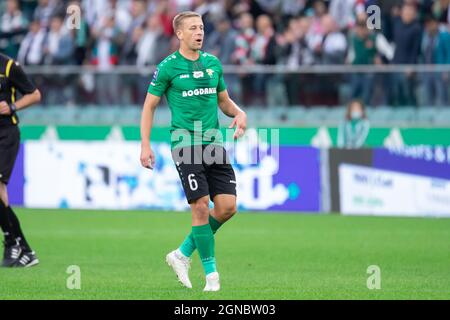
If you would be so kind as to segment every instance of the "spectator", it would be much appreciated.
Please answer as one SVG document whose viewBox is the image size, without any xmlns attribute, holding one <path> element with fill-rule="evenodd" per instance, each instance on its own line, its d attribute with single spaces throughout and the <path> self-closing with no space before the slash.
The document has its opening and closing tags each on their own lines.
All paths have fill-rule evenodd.
<svg viewBox="0 0 450 320">
<path fill-rule="evenodd" d="M 228 20 L 233 21 L 238 20 L 240 16 L 244 13 L 248 13 L 249 12 L 249 8 L 248 3 L 237 0 L 224 0 L 224 9 L 225 15 Z"/>
<path fill-rule="evenodd" d="M 309 29 L 311 19 L 306 17 L 301 18 L 294 18 L 290 19 L 288 26 L 282 34 L 278 36 L 277 40 L 278 48 L 277 63 L 293 69 L 300 67 L 302 65 L 311 65 L 314 61 L 313 53 L 309 48 L 306 40 L 306 36 Z M 288 73 L 283 76 L 284 80 L 283 79 L 287 100 L 286 104 L 293 105 L 299 105 L 301 92 L 305 89 L 305 84 L 308 83 L 307 75 L 301 75 Z"/>
<path fill-rule="evenodd" d="M 167 37 L 173 37 L 175 47 L 177 46 L 177 41 L 175 36 L 174 38 L 174 33 L 172 21 L 174 17 L 179 11 L 177 11 L 169 6 L 169 2 L 165 1 L 159 1 L 156 6 L 154 11 L 156 15 L 157 14 L 158 14 L 160 19 L 164 34 Z M 170 50 L 171 52 L 177 50 L 175 49 L 174 50 Z"/>
<path fill-rule="evenodd" d="M 347 46 L 347 40 L 344 34 L 340 31 L 338 26 L 331 15 L 326 15 L 322 16 L 322 30 L 323 34 L 318 44 L 315 49 L 315 62 L 321 64 L 343 64 L 345 61 Z M 318 99 L 313 103 L 317 103 L 327 105 L 335 105 L 339 103 L 340 86 L 341 80 L 341 76 L 335 74 L 319 75 L 316 80 L 316 84 L 315 93 Z"/>
<path fill-rule="evenodd" d="M 38 5 L 34 13 L 34 20 L 38 20 L 39 21 L 42 28 L 48 29 L 50 25 L 50 21 L 56 10 L 56 4 L 54 0 L 38 0 Z"/>
<path fill-rule="evenodd" d="M 356 10 L 357 0 L 331 0 L 329 7 L 329 13 L 337 23 L 340 30 L 346 30 L 352 27 L 355 23 L 355 16 Z"/>
<path fill-rule="evenodd" d="M 136 65 L 137 55 L 136 47 L 139 40 L 138 33 L 140 27 L 141 29 L 144 27 L 146 19 L 146 4 L 144 0 L 132 0 L 131 5 L 131 11 L 132 21 L 128 29 L 125 40 L 122 53 L 121 62 L 123 64 L 132 65 Z"/>
<path fill-rule="evenodd" d="M 73 57 L 74 49 L 74 45 L 73 40 L 67 29 L 64 25 L 64 19 L 60 16 L 53 16 L 50 21 L 50 30 L 44 43 L 44 63 L 47 65 L 68 65 L 74 63 Z M 44 89 L 44 95 L 46 104 L 53 105 L 68 104 L 72 103 L 74 98 L 73 79 L 72 75 L 61 75 L 57 74 L 47 78 L 45 85 L 48 90 Z"/>
<path fill-rule="evenodd" d="M 438 20 L 442 23 L 450 23 L 450 0 L 436 0 L 433 5 L 432 9 L 434 16 L 438 18 Z"/>
<path fill-rule="evenodd" d="M 118 0 L 108 0 L 107 9 L 105 10 L 114 12 L 116 24 L 121 33 L 126 33 L 130 26 L 132 22 L 132 18 L 130 12 L 127 11 L 125 7 L 121 6 L 118 5 Z"/>
<path fill-rule="evenodd" d="M 142 67 L 156 65 L 166 56 L 170 46 L 170 39 L 164 35 L 159 15 L 155 14 L 147 18 L 146 29 L 137 28 L 138 32 L 142 33 L 137 44 L 137 65 Z M 140 92 L 140 96 L 144 97 L 148 88 L 147 75 L 143 75 L 139 84 Z"/>
<path fill-rule="evenodd" d="M 426 18 L 425 27 L 425 31 L 422 40 L 422 47 L 421 62 L 425 64 L 450 64 L 450 38 L 447 30 L 439 28 L 439 21 L 431 16 Z M 449 83 L 446 74 L 438 73 L 422 73 L 422 79 L 424 87 L 424 103 L 428 105 L 441 105 L 448 104 L 448 91 Z"/>
<path fill-rule="evenodd" d="M 268 65 L 272 65 L 276 63 L 275 48 L 276 44 L 275 37 L 275 32 L 273 27 L 271 18 L 267 15 L 262 15 L 257 18 L 256 25 L 257 33 L 254 40 L 251 45 L 251 58 L 255 63 L 259 64 Z"/>
<path fill-rule="evenodd" d="M 263 9 L 265 15 L 266 14 L 271 16 L 275 16 L 277 13 L 279 8 L 282 1 L 280 0 L 257 0 L 253 2 L 255 2 L 258 4 L 262 11 Z"/>
<path fill-rule="evenodd" d="M 395 64 L 415 64 L 418 62 L 418 58 L 420 51 L 421 27 L 417 19 L 417 10 L 415 5 L 411 4 L 406 4 L 402 6 L 400 17 L 394 17 L 394 43 L 396 47 L 393 62 Z"/>
<path fill-rule="evenodd" d="M 417 19 L 417 10 L 415 5 L 406 3 L 402 7 L 400 16 L 394 18 L 394 34 L 395 54 L 392 62 L 395 64 L 417 64 L 420 52 L 421 27 Z M 391 85 L 392 89 L 391 98 L 391 105 L 416 105 L 417 103 L 415 95 L 414 74 L 411 72 L 400 74 L 394 74 Z"/>
<path fill-rule="evenodd" d="M 236 40 L 235 51 L 233 55 L 233 61 L 237 64 L 252 64 L 255 62 L 251 58 L 251 48 L 254 41 L 255 41 L 256 35 L 255 31 L 253 27 L 254 21 L 252 16 L 248 13 L 244 13 L 239 17 L 238 26 L 239 31 Z"/>
<path fill-rule="evenodd" d="M 120 59 L 120 64 L 127 65 L 136 65 L 138 56 L 138 45 L 140 38 L 144 33 L 143 31 L 147 18 L 147 12 L 146 1 L 142 0 L 131 0 L 131 13 L 132 21 L 125 36 L 125 41 L 122 48 Z M 121 78 L 124 84 L 122 87 L 121 103 L 126 105 L 135 104 L 139 104 L 138 99 L 140 99 L 140 78 L 133 75 L 125 75 Z"/>
<path fill-rule="evenodd" d="M 348 105 L 346 115 L 344 120 L 339 127 L 338 132 L 338 139 L 337 143 L 339 148 L 354 149 L 361 148 L 365 146 L 368 135 L 370 128 L 370 124 L 366 114 L 365 105 L 361 101 L 357 100 L 352 100 Z"/>
<path fill-rule="evenodd" d="M 209 36 L 206 41 L 204 50 L 217 56 L 223 65 L 228 65 L 233 64 L 233 54 L 235 50 L 235 40 L 237 35 L 236 31 L 232 27 L 230 21 L 226 18 L 222 16 L 215 21 L 214 31 Z M 227 84 L 230 95 L 234 98 L 240 95 L 239 86 L 239 78 L 234 74 L 224 73 L 224 79 Z"/>
<path fill-rule="evenodd" d="M 421 41 L 423 14 L 432 15 L 443 24 L 450 20 L 449 0 L 241 0 L 62 0 L 37 0 L 21 1 L 22 10 L 17 6 L 18 0 L 2 0 L 0 4 L 0 49 L 26 64 L 94 64 L 108 73 L 116 64 L 150 66 L 174 50 L 175 39 L 172 27 L 172 20 L 175 13 L 181 10 L 196 10 L 203 15 L 207 35 L 204 50 L 218 55 L 223 64 L 251 65 L 276 63 L 294 69 L 313 64 L 338 64 L 369 65 L 385 63 L 408 64 L 423 63 L 449 64 L 448 31 L 436 31 L 437 23 L 426 20 L 426 31 Z M 412 72 L 397 74 L 359 74 L 346 78 L 336 75 L 300 74 L 294 73 L 273 76 L 249 74 L 232 75 L 225 73 L 230 92 L 239 101 L 248 104 L 268 102 L 272 104 L 336 105 L 342 100 L 342 94 L 359 98 L 365 103 L 398 105 L 415 104 L 415 78 Z M 44 44 L 57 43 L 58 36 L 50 30 L 50 19 L 71 4 L 82 5 L 81 28 L 70 31 L 74 48 L 65 45 L 53 54 L 44 51 Z M 420 74 L 421 89 L 427 88 L 424 96 L 426 104 L 448 104 L 449 75 L 445 73 L 441 75 Z M 140 103 L 142 80 L 134 74 L 121 76 L 122 86 L 113 85 L 120 78 L 106 77 L 99 85 L 112 81 L 115 96 L 120 98 L 122 104 Z M 354 21 L 366 20 L 365 7 L 373 4 L 380 5 L 382 13 L 382 30 L 373 32 Z M 109 39 L 104 33 L 99 37 L 99 31 L 104 29 L 104 16 L 114 15 L 114 37 Z M 89 102 L 94 102 L 94 79 L 89 84 Z M 39 23 L 32 23 L 26 30 L 27 18 L 35 17 Z M 66 49 L 73 52 L 64 59 L 57 56 Z M 395 47 L 390 45 L 381 32 L 389 37 Z M 350 93 L 343 84 L 345 80 L 350 86 Z M 265 96 L 274 100 L 264 101 Z M 111 103 L 111 99 L 102 102 Z"/>
<path fill-rule="evenodd" d="M 290 18 L 288 25 L 284 32 L 278 35 L 278 45 L 277 60 L 278 64 L 284 65 L 295 68 L 301 65 L 311 65 L 314 61 L 313 53 L 308 46 L 306 38 L 310 25 L 311 19 L 307 17 L 303 17 L 299 18 Z"/>
<path fill-rule="evenodd" d="M 282 21 L 285 21 L 291 18 L 300 16 L 301 12 L 305 8 L 307 0 L 284 0 L 279 2 L 281 7 L 280 10 Z"/>
<path fill-rule="evenodd" d="M 137 66 L 143 66 L 156 65 L 166 56 L 169 49 L 169 40 L 163 33 L 160 21 L 159 15 L 151 15 L 147 20 L 145 28 L 138 28 L 138 40 L 136 50 L 137 48 Z"/>
<path fill-rule="evenodd" d="M 322 23 L 324 34 L 322 41 L 318 48 L 318 51 L 321 58 L 323 64 L 342 64 L 345 62 L 345 58 L 347 50 L 347 40 L 344 34 L 340 31 L 338 26 L 334 19 L 331 15 L 325 15 L 322 19 Z"/>
<path fill-rule="evenodd" d="M 374 65 L 377 59 L 381 59 L 377 56 L 376 39 L 376 34 L 367 28 L 365 21 L 359 21 L 350 36 L 350 45 L 349 60 L 354 65 Z M 362 100 L 366 104 L 370 103 L 372 93 L 374 78 L 374 73 L 355 73 L 351 75 L 352 98 L 357 98 Z"/>
<path fill-rule="evenodd" d="M 45 64 L 52 65 L 74 64 L 73 56 L 74 48 L 73 40 L 68 31 L 64 26 L 64 22 L 63 17 L 55 16 L 51 18 L 50 26 L 50 30 L 47 37 L 44 46 L 44 60 Z"/>
<path fill-rule="evenodd" d="M 231 26 L 231 24 L 229 20 L 221 16 L 215 23 L 215 29 L 207 39 L 206 37 L 205 50 L 217 56 L 223 65 L 233 64 L 232 58 L 233 54 L 235 50 L 235 40 L 237 35 L 235 31 Z"/>
<path fill-rule="evenodd" d="M 221 15 L 223 11 L 223 7 L 222 3 L 218 1 L 204 0 L 195 0 L 195 6 L 194 11 L 202 15 L 204 26 L 205 38 L 208 38 L 214 29 L 214 21 Z"/>
<path fill-rule="evenodd" d="M 391 42 L 393 41 L 393 24 L 394 22 L 392 18 L 394 15 L 398 15 L 399 8 L 400 8 L 404 0 L 376 0 L 375 4 L 379 6 L 381 10 L 381 23 L 382 27 L 381 31 L 388 41 Z"/>
<path fill-rule="evenodd" d="M 310 28 L 308 32 L 307 39 L 308 45 L 313 53 L 320 52 L 322 43 L 325 33 L 323 26 L 323 22 L 322 18 L 327 14 L 327 9 L 325 3 L 321 0 L 315 0 L 313 4 L 313 9 L 308 11 L 310 16 L 312 13 L 312 18 Z"/>
<path fill-rule="evenodd" d="M 174 0 L 170 1 L 173 8 L 174 12 L 179 12 L 192 10 L 193 5 L 194 7 L 194 1 L 196 0 Z M 163 2 L 167 2 L 165 1 L 160 1 Z"/>
<path fill-rule="evenodd" d="M 16 59 L 21 43 L 24 37 L 27 32 L 27 28 L 28 22 L 19 7 L 18 0 L 7 0 L 5 13 L 1 16 L 0 29 L 0 50 L 5 54 L 15 59 Z"/>
<path fill-rule="evenodd" d="M 257 18 L 256 25 L 257 33 L 251 47 L 251 60 L 257 64 L 268 65 L 272 65 L 276 64 L 276 43 L 275 32 L 273 27 L 271 18 L 267 15 L 261 15 Z M 260 104 L 264 105 L 268 101 L 267 98 L 274 98 L 275 96 L 274 91 L 277 85 L 273 83 L 273 75 L 260 73 L 262 74 L 255 74 L 254 79 L 254 89 L 253 89 L 255 96 L 256 104 Z"/>
<path fill-rule="evenodd" d="M 119 51 L 118 40 L 120 36 L 120 32 L 118 28 L 115 24 L 115 16 L 114 12 L 110 11 L 103 17 L 101 28 L 93 30 L 93 35 L 95 40 L 95 44 L 93 50 L 93 58 L 92 63 L 97 66 L 99 70 L 104 72 L 111 71 L 119 62 Z M 102 105 L 111 104 L 119 104 L 119 85 L 117 76 L 112 74 L 102 73 L 97 75 L 97 91 L 98 103 Z"/>
<path fill-rule="evenodd" d="M 41 29 L 41 22 L 38 20 L 34 20 L 30 25 L 30 29 L 25 38 L 21 44 L 18 55 L 18 60 L 21 64 L 26 65 L 41 65 L 44 61 L 44 54 L 43 50 L 47 35 L 45 29 Z"/>
<path fill-rule="evenodd" d="M 80 27 L 72 30 L 72 34 L 74 41 L 74 52 L 73 57 L 75 65 L 82 65 L 87 61 L 88 50 L 90 38 L 90 31 L 89 26 L 85 17 L 80 1 L 76 0 L 77 1 L 73 1 L 68 5 L 74 5 L 79 7 L 81 11 L 80 23 Z"/>
<path fill-rule="evenodd" d="M 251 57 L 251 49 L 256 37 L 255 29 L 254 31 L 253 27 L 254 21 L 252 16 L 248 13 L 242 13 L 237 24 L 239 29 L 235 44 L 235 50 L 232 57 L 232 61 L 236 64 L 243 65 L 252 65 L 255 63 Z M 252 75 L 240 74 L 241 80 L 241 96 L 238 100 L 238 102 L 242 102 L 243 104 L 247 105 L 251 104 L 252 98 L 253 84 L 254 78 Z"/>
<path fill-rule="evenodd" d="M 443 64 L 450 65 L 450 22 L 442 27 L 442 44 L 438 53 L 437 64 Z M 444 92 L 443 93 L 443 104 L 450 107 L 450 71 L 442 74 Z"/>
<path fill-rule="evenodd" d="M 360 15 L 355 27 L 350 33 L 350 48 L 347 60 L 354 65 L 381 65 L 385 61 L 389 61 L 393 59 L 394 50 L 385 37 L 381 32 L 376 32 L 367 28 L 366 23 L 367 16 Z M 351 81 L 351 94 L 352 98 L 361 99 L 366 105 L 369 104 L 374 96 L 383 97 L 387 91 L 385 86 L 384 75 L 380 75 L 371 73 L 355 73 L 350 75 Z M 381 94 L 375 94 L 378 87 L 382 90 Z M 386 103 L 384 100 L 380 103 Z"/>
<path fill-rule="evenodd" d="M 37 1 L 35 0 L 19 0 L 19 5 L 22 12 L 27 21 L 31 22 L 33 19 L 34 13 L 37 5 Z M 0 10 L 2 9 L 0 3 Z"/>
<path fill-rule="evenodd" d="M 82 0 L 82 8 L 87 22 L 91 28 L 97 27 L 97 28 L 101 26 L 95 24 L 97 24 L 102 23 L 99 21 L 102 21 L 102 17 L 106 11 L 107 13 L 108 11 L 108 1 L 110 0 Z"/>
</svg>

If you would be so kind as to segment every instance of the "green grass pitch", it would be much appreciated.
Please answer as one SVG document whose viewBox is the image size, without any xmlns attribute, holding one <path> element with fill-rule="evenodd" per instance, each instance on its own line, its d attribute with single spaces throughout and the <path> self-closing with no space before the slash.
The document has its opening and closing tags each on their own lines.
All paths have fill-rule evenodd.
<svg viewBox="0 0 450 320">
<path fill-rule="evenodd" d="M 450 299 L 450 219 L 377 218 L 373 217 L 346 217 L 335 215 L 313 215 L 241 213 L 219 230 L 216 237 L 216 254 L 223 289 L 217 293 L 203 293 L 204 277 L 197 253 L 193 257 L 191 272 L 192 290 L 182 288 L 165 262 L 165 254 L 178 246 L 190 229 L 190 215 L 185 213 L 161 212 L 123 212 L 59 210 L 54 211 L 17 209 L 20 219 L 31 244 L 37 252 L 41 262 L 39 266 L 28 269 L 0 269 L 0 299 L 300 299 Z M 71 264 L 81 267 L 81 290 L 66 289 L 67 269 Z M 367 289 L 367 267 L 376 264 L 381 268 L 381 290 Z"/>
</svg>

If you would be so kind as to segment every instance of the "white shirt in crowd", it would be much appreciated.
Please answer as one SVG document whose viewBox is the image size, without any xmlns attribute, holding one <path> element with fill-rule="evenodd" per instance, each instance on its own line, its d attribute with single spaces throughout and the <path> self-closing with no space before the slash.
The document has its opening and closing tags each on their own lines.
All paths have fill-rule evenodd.
<svg viewBox="0 0 450 320">
<path fill-rule="evenodd" d="M 46 36 L 46 33 L 44 29 L 42 29 L 36 34 L 29 32 L 21 44 L 20 49 L 18 55 L 18 61 L 23 64 L 36 65 L 41 63 L 43 58 L 43 47 Z"/>
</svg>

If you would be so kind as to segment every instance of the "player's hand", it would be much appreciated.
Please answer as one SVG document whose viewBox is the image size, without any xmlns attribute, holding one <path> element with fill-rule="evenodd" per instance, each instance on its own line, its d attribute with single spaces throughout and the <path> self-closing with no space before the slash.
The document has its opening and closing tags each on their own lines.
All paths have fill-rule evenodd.
<svg viewBox="0 0 450 320">
<path fill-rule="evenodd" d="M 235 117 L 233 121 L 229 127 L 231 129 L 235 127 L 236 127 L 236 129 L 234 135 L 234 139 L 237 139 L 241 137 L 245 134 L 245 132 L 247 125 L 247 117 L 245 112 L 241 112 Z"/>
<path fill-rule="evenodd" d="M 7 102 L 3 101 L 1 101 L 0 104 L 0 115 L 11 115 L 11 110 Z"/>
<path fill-rule="evenodd" d="M 141 164 L 142 166 L 149 169 L 153 169 L 154 167 L 155 161 L 155 157 L 153 152 L 150 146 L 148 145 L 142 145 L 141 150 L 141 154 L 140 158 Z"/>
</svg>

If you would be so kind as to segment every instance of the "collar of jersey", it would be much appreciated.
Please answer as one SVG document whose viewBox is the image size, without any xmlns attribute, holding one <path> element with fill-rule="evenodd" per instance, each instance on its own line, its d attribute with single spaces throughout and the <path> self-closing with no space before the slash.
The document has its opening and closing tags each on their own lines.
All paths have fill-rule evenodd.
<svg viewBox="0 0 450 320">
<path fill-rule="evenodd" d="M 191 60 L 183 56 L 179 51 L 178 49 L 176 52 L 177 56 L 178 56 L 187 61 L 192 63 L 199 62 L 201 58 L 201 56 L 203 53 L 203 51 L 199 50 L 199 55 L 198 59 L 194 60 Z"/>
</svg>

